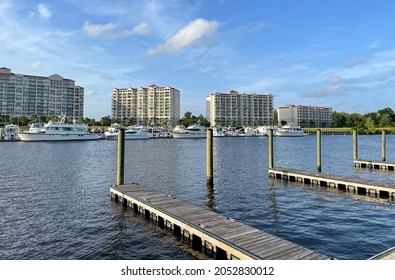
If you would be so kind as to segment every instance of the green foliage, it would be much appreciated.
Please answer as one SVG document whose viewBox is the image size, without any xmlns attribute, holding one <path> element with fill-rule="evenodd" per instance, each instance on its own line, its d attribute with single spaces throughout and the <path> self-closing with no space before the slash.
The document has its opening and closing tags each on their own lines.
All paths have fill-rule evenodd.
<svg viewBox="0 0 395 280">
<path fill-rule="evenodd" d="M 201 114 L 197 117 L 192 114 L 191 112 L 187 111 L 186 113 L 185 111 L 184 117 L 179 120 L 178 123 L 183 125 L 186 127 L 187 127 L 198 122 L 203 126 L 208 127 L 210 126 L 210 122 Z"/>
<path fill-rule="evenodd" d="M 333 128 L 348 127 L 357 129 L 359 133 L 366 134 L 370 134 L 381 133 L 381 128 L 389 128 L 395 126 L 395 115 L 394 111 L 390 108 L 384 108 L 375 112 L 371 112 L 363 115 L 356 113 L 333 112 Z"/>
</svg>

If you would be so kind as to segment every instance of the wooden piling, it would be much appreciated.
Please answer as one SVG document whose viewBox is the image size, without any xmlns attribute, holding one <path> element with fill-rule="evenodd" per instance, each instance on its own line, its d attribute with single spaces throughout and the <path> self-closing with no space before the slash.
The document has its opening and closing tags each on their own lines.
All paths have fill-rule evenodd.
<svg viewBox="0 0 395 280">
<path fill-rule="evenodd" d="M 274 161 L 273 144 L 273 129 L 270 129 L 269 132 L 269 136 L 268 134 L 269 138 L 268 140 L 269 146 L 269 169 L 275 168 L 274 167 Z"/>
<path fill-rule="evenodd" d="M 321 131 L 319 128 L 317 131 L 317 171 L 320 172 L 321 172 Z"/>
<path fill-rule="evenodd" d="M 125 140 L 125 129 L 121 128 L 120 128 L 118 132 L 118 148 L 117 167 L 117 185 L 123 185 L 124 183 L 124 160 Z"/>
<path fill-rule="evenodd" d="M 358 149 L 357 136 L 357 132 L 354 128 L 353 133 L 353 158 L 354 160 L 358 160 Z"/>
<path fill-rule="evenodd" d="M 382 133 L 382 161 L 386 161 L 386 132 L 383 128 Z"/>
<path fill-rule="evenodd" d="M 206 180 L 207 186 L 213 186 L 213 131 L 212 129 L 208 129 L 207 131 L 206 150 Z"/>
</svg>

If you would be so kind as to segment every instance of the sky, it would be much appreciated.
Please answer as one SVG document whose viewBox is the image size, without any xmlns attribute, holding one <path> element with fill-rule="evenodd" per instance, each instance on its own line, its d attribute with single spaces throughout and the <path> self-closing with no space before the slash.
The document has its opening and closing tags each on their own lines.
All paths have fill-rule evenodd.
<svg viewBox="0 0 395 280">
<path fill-rule="evenodd" d="M 274 108 L 289 104 L 333 107 L 333 111 L 364 114 L 388 107 L 395 109 L 394 93 L 395 89 L 395 0 L 333 0 L 329 1 L 309 0 L 138 0 L 53 0 L 47 1 L 25 0 L 0 0 L 0 67 L 10 68 L 13 73 L 46 76 L 57 74 L 74 81 L 85 90 L 84 116 L 97 119 L 111 114 L 111 93 L 113 88 L 146 87 L 153 84 L 177 88 L 181 93 L 181 118 L 187 110 L 196 115 L 206 115 L 205 98 L 212 92 L 228 92 L 233 89 L 241 93 L 271 93 L 274 97 Z"/>
</svg>

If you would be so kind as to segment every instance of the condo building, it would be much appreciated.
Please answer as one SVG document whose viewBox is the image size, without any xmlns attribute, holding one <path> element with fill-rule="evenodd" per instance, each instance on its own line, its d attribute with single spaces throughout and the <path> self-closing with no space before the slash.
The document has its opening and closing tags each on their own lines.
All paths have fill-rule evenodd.
<svg viewBox="0 0 395 280">
<path fill-rule="evenodd" d="M 12 73 L 10 68 L 1 67 L 0 70 L 0 111 L 1 115 L 16 116 L 25 116 L 30 117 L 34 115 L 38 116 L 53 116 L 66 115 L 67 119 L 71 120 L 83 117 L 84 99 L 84 87 L 76 86 L 74 80 L 66 79 L 56 74 L 46 77 Z"/>
<path fill-rule="evenodd" d="M 289 105 L 285 105 L 278 108 L 278 121 L 279 125 L 283 123 L 299 125 L 302 127 L 331 127 L 333 120 L 333 112 L 331 107 L 315 106 Z"/>
<path fill-rule="evenodd" d="M 267 93 L 263 94 L 240 94 L 236 91 L 232 90 L 228 93 L 218 93 L 216 92 L 210 93 L 206 100 L 206 110 L 207 118 L 211 124 L 211 126 L 252 126 L 271 125 L 273 121 L 273 96 Z"/>
<path fill-rule="evenodd" d="M 112 118 L 117 120 L 117 122 L 122 123 L 127 119 L 133 119 L 134 123 L 138 125 L 168 125 L 175 126 L 180 118 L 180 91 L 172 87 L 160 87 L 156 85 L 152 85 L 146 88 L 142 87 L 136 88 L 114 88 L 112 91 Z"/>
</svg>

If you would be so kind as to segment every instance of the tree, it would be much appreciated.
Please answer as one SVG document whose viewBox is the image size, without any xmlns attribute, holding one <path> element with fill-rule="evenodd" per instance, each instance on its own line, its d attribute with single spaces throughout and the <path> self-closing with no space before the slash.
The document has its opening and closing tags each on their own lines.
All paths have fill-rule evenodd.
<svg viewBox="0 0 395 280">
<path fill-rule="evenodd" d="M 110 126 L 111 124 L 111 119 L 109 115 L 108 116 L 102 117 L 100 121 L 99 120 L 100 124 L 100 125 L 105 126 Z"/>
<path fill-rule="evenodd" d="M 198 122 L 203 126 L 209 127 L 210 126 L 210 122 L 201 114 L 197 117 L 192 114 L 191 112 L 187 111 L 184 115 L 184 117 L 179 120 L 177 124 L 181 124 L 187 127 Z"/>
<path fill-rule="evenodd" d="M 369 116 L 365 119 L 365 126 L 369 132 L 372 131 L 374 131 L 376 127 L 375 126 L 373 119 Z"/>
<path fill-rule="evenodd" d="M 332 126 L 335 127 L 344 127 L 346 123 L 347 117 L 348 114 L 343 112 L 335 112 L 337 111 L 333 112 L 333 121 Z"/>
<path fill-rule="evenodd" d="M 273 110 L 273 119 L 271 124 L 274 125 L 278 125 L 278 112 L 277 110 Z"/>
<path fill-rule="evenodd" d="M 345 125 L 348 127 L 363 127 L 364 125 L 364 120 L 363 116 L 357 113 L 353 113 L 348 115 L 347 116 Z"/>
<path fill-rule="evenodd" d="M 385 114 L 380 114 L 379 121 L 379 127 L 386 127 L 393 126 L 393 124 L 391 116 L 389 113 L 383 113 Z"/>
</svg>

